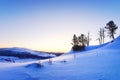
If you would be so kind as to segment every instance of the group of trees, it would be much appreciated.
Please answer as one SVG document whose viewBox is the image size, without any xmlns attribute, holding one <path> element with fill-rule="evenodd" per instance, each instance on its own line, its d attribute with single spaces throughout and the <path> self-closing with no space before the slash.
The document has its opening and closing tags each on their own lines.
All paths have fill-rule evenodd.
<svg viewBox="0 0 120 80">
<path fill-rule="evenodd" d="M 105 29 L 104 28 L 100 28 L 100 30 L 98 32 L 99 38 L 96 40 L 99 40 L 99 44 L 100 44 L 104 43 L 105 33 Z"/>
<path fill-rule="evenodd" d="M 100 28 L 99 34 L 99 38 L 98 39 L 100 44 L 104 43 L 105 33 L 105 28 L 108 32 L 108 36 L 113 39 L 111 40 L 114 40 L 115 36 L 114 38 L 114 34 L 117 34 L 115 33 L 118 28 L 118 26 L 116 26 L 116 25 L 113 21 L 109 21 L 104 28 Z"/>
<path fill-rule="evenodd" d="M 73 42 L 72 45 L 73 45 L 72 49 L 75 51 L 84 50 L 85 48 L 85 46 L 89 46 L 90 39 L 89 38 L 89 32 L 87 36 L 84 34 L 82 34 L 79 36 L 78 37 L 74 34 L 72 41 Z M 99 33 L 99 38 L 98 39 L 100 44 L 104 43 L 105 33 L 105 28 L 108 32 L 108 36 L 114 40 L 115 39 L 114 34 L 117 34 L 115 33 L 118 28 L 118 26 L 116 26 L 116 25 L 112 20 L 108 22 L 104 28 L 100 28 Z"/>
<path fill-rule="evenodd" d="M 74 33 L 73 40 L 72 38 L 73 44 L 72 42 L 73 48 L 72 46 L 73 50 L 78 51 L 78 50 L 82 50 L 86 47 L 85 46 L 89 45 L 89 32 L 87 37 L 83 34 L 82 34 L 79 36 L 77 37 Z"/>
</svg>

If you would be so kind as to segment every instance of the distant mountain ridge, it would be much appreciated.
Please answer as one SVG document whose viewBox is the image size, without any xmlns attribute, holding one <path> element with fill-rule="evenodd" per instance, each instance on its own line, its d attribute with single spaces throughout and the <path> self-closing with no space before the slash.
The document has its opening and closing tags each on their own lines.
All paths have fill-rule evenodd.
<svg viewBox="0 0 120 80">
<path fill-rule="evenodd" d="M 53 53 L 53 55 L 51 51 L 51 53 L 49 52 L 37 51 L 25 48 L 13 47 L 11 48 L 0 48 L 0 56 L 12 56 L 22 58 L 35 58 L 44 59 L 52 57 L 53 57 L 57 56 Z"/>
</svg>

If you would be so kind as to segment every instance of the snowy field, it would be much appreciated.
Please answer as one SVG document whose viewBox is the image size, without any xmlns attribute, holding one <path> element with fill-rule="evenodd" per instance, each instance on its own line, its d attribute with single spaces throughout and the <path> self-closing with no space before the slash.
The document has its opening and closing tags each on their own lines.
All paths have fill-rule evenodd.
<svg viewBox="0 0 120 80">
<path fill-rule="evenodd" d="M 32 60 L 24 61 L 24 58 L 22 62 L 19 61 L 14 63 L 12 62 L 5 62 L 1 60 L 0 63 L 0 80 L 120 80 L 120 37 L 117 38 L 113 41 L 115 42 L 110 42 L 102 45 L 89 47 L 86 48 L 86 51 L 80 52 L 75 52 L 71 51 L 61 56 L 54 58 L 51 59 L 52 61 L 50 64 L 49 59 L 41 60 Z M 38 67 L 36 63 L 40 63 L 44 66 L 41 67 Z"/>
</svg>

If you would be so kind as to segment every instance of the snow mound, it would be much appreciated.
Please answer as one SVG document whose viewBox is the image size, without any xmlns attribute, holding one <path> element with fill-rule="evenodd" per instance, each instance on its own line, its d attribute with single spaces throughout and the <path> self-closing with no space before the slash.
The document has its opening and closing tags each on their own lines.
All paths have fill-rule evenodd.
<svg viewBox="0 0 120 80">
<path fill-rule="evenodd" d="M 25 67 L 28 68 L 41 68 L 45 66 L 40 63 L 32 63 L 30 64 L 29 64 Z"/>
</svg>

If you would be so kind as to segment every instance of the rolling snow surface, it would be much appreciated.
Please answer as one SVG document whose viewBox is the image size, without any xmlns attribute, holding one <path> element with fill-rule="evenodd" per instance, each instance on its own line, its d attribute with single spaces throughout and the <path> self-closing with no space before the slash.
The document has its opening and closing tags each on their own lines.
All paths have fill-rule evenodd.
<svg viewBox="0 0 120 80">
<path fill-rule="evenodd" d="M 120 80 L 120 37 L 118 37 L 112 42 L 110 42 L 104 45 L 100 45 L 95 48 L 92 47 L 87 48 L 86 51 L 79 52 L 75 52 L 71 51 L 59 57 L 39 61 L 21 62 L 23 63 L 18 62 L 14 63 L 10 63 L 0 62 L 0 80 Z M 44 66 L 37 68 L 39 67 L 36 67 L 35 63 L 39 63 L 38 62 L 42 64 Z M 52 63 L 48 62 L 52 59 Z M 93 50 L 91 49 L 93 48 Z"/>
</svg>

